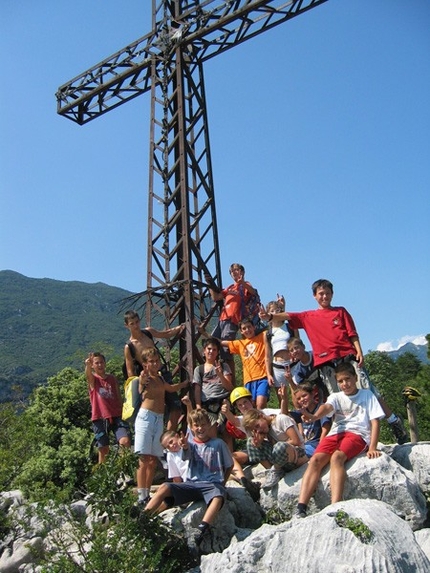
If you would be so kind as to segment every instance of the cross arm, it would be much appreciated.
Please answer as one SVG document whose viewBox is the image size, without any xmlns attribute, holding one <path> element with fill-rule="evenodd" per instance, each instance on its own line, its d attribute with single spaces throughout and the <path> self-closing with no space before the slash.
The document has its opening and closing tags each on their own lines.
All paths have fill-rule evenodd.
<svg viewBox="0 0 430 573">
<path fill-rule="evenodd" d="M 171 14 L 169 22 L 163 21 L 157 22 L 152 32 L 116 53 L 59 88 L 56 94 L 58 113 L 82 125 L 116 107 L 150 90 L 152 81 L 160 62 L 173 58 L 178 48 L 192 60 L 202 62 L 300 14 L 327 1 L 323 0 L 203 0 L 197 4 L 192 3 L 192 7 L 178 15 Z"/>
<path fill-rule="evenodd" d="M 191 14 L 184 14 L 183 19 L 187 32 L 183 39 L 184 43 L 192 45 L 200 60 L 204 61 L 243 42 L 264 32 L 327 1 L 328 0 L 230 0 L 223 3 L 213 10 L 203 11 L 196 16 Z"/>
<path fill-rule="evenodd" d="M 161 51 L 154 32 L 151 32 L 68 82 L 60 87 L 56 93 L 58 113 L 82 125 L 94 118 L 149 90 L 151 86 L 151 65 L 159 56 Z"/>
</svg>

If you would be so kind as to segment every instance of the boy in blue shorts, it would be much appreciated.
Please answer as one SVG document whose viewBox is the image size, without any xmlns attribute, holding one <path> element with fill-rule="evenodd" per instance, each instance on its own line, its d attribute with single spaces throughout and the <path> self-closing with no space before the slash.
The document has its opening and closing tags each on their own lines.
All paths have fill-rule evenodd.
<svg viewBox="0 0 430 573">
<path fill-rule="evenodd" d="M 189 385 L 187 381 L 176 384 L 169 384 L 160 376 L 159 371 L 161 367 L 160 355 L 155 347 L 143 351 L 141 357 L 144 368 L 139 377 L 139 390 L 142 400 L 141 405 L 135 421 L 135 451 L 139 456 L 139 465 L 136 476 L 138 492 L 138 505 L 145 506 L 148 501 L 157 463 L 157 458 L 163 456 L 163 450 L 160 440 L 164 427 L 165 392 L 173 393 Z"/>
<path fill-rule="evenodd" d="M 145 511 L 152 513 L 157 513 L 171 507 L 202 500 L 206 503 L 206 510 L 194 536 L 190 541 L 191 550 L 197 551 L 215 518 L 222 507 L 226 496 L 225 483 L 233 467 L 233 460 L 230 452 L 224 441 L 218 438 L 210 438 L 211 424 L 207 411 L 201 409 L 194 409 L 188 416 L 188 423 L 194 438 L 190 440 L 186 437 L 181 437 L 182 456 L 184 460 L 188 460 L 189 466 L 187 478 L 183 483 L 165 483 L 161 485 L 156 493 L 146 506 Z"/>
<path fill-rule="evenodd" d="M 262 409 L 266 407 L 270 394 L 270 388 L 268 380 L 268 375 L 266 367 L 266 355 L 265 332 L 256 334 L 254 325 L 251 319 L 247 318 L 239 323 L 240 332 L 243 338 L 239 340 L 225 341 L 221 341 L 222 346 L 227 346 L 231 354 L 238 354 L 241 358 L 243 369 L 243 380 L 245 388 L 251 392 L 253 401 L 257 409 Z"/>
<path fill-rule="evenodd" d="M 377 458 L 382 454 L 377 449 L 379 434 L 380 419 L 384 417 L 384 413 L 375 395 L 370 390 L 357 388 L 357 376 L 354 367 L 351 363 L 342 363 L 335 368 L 336 381 L 341 391 L 329 395 L 326 403 L 320 405 L 315 415 L 305 410 L 302 416 L 304 421 L 309 423 L 327 416 L 333 417 L 333 425 L 326 437 L 321 440 L 309 462 L 302 480 L 298 503 L 295 515 L 299 517 L 306 517 L 308 503 L 316 488 L 323 468 L 330 463 L 330 478 L 331 502 L 335 503 L 342 500 L 346 476 L 345 463 L 363 452 L 367 452 L 367 458 Z"/>
</svg>

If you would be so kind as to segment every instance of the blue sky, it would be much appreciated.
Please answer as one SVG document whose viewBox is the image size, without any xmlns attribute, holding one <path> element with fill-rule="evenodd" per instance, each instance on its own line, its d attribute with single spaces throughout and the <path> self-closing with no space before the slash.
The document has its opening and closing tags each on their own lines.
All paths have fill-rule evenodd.
<svg viewBox="0 0 430 573">
<path fill-rule="evenodd" d="M 315 307 L 310 285 L 316 278 L 329 278 L 335 285 L 334 303 L 348 307 L 355 320 L 365 352 L 383 343 L 387 349 L 430 332 L 429 294 L 430 200 L 430 3 L 426 0 L 329 0 L 328 2 L 209 61 L 205 68 L 205 75 L 223 275 L 227 283 L 230 262 L 240 262 L 246 266 L 247 276 L 266 302 L 282 292 L 291 311 Z M 3 85 L 0 94 L 0 127 L 2 138 L 0 157 L 0 269 L 11 269 L 31 277 L 106 283 L 136 292 L 146 289 L 148 153 L 150 101 L 147 94 L 81 127 L 57 115 L 55 93 L 59 86 L 151 30 L 151 4 L 149 0 L 57 0 L 3 0 L 0 5 L 0 51 Z"/>
</svg>

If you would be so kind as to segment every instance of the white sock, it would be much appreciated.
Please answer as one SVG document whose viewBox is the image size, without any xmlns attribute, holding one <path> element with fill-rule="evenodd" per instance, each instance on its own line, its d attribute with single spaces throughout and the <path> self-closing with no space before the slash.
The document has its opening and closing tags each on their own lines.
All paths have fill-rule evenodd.
<svg viewBox="0 0 430 573">
<path fill-rule="evenodd" d="M 141 501 L 145 500 L 149 495 L 149 489 L 147 488 L 138 488 L 138 500 Z"/>
</svg>

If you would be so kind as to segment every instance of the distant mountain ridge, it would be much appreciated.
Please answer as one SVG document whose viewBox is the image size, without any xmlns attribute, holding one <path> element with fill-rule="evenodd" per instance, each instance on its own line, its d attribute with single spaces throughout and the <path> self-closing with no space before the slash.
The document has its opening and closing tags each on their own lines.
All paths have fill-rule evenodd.
<svg viewBox="0 0 430 573">
<path fill-rule="evenodd" d="M 121 308 L 125 299 L 133 294 L 128 291 L 101 283 L 91 284 L 75 281 L 68 282 L 49 279 L 39 279 L 29 278 L 10 270 L 0 271 L 0 321 L 2 326 L 0 334 L 0 402 L 10 397 L 11 387 L 15 384 L 21 385 L 25 395 L 35 386 L 45 382 L 47 377 L 53 375 L 66 366 L 70 365 L 80 367 L 83 363 L 83 357 L 88 351 L 99 349 L 103 345 L 111 350 L 112 354 L 121 355 L 127 332 L 124 326 Z"/>
<path fill-rule="evenodd" d="M 421 345 L 417 345 L 411 342 L 409 342 L 404 345 L 399 348 L 399 349 L 387 352 L 388 355 L 395 360 L 401 355 L 406 353 L 410 353 L 416 356 L 422 363 L 426 364 L 430 364 L 430 361 L 427 356 L 427 350 L 428 346 L 427 344 Z"/>
</svg>

